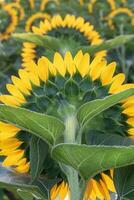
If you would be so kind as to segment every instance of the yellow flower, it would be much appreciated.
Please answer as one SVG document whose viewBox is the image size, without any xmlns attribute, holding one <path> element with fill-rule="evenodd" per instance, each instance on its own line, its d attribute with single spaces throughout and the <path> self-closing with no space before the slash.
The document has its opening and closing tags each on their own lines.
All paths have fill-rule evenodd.
<svg viewBox="0 0 134 200">
<path fill-rule="evenodd" d="M 31 30 L 31 28 L 36 21 L 39 20 L 49 19 L 51 17 L 49 15 L 45 13 L 38 12 L 34 14 L 28 18 L 26 22 L 25 29 L 26 32 L 30 32 Z"/>
<path fill-rule="evenodd" d="M 100 55 L 96 55 L 94 59 L 90 61 L 90 55 L 87 53 L 83 54 L 81 50 L 73 57 L 70 52 L 66 52 L 63 58 L 57 51 L 54 55 L 53 63 L 46 57 L 42 57 L 38 60 L 37 64 L 32 61 L 30 61 L 27 65 L 28 70 L 20 69 L 18 72 L 19 77 L 12 76 L 12 84 L 7 84 L 6 87 L 9 93 L 5 95 L 0 95 L 0 101 L 8 106 L 26 107 L 31 110 L 35 110 L 39 112 L 46 112 L 52 115 L 53 110 L 58 110 L 59 104 L 56 104 L 60 93 L 64 99 L 70 103 L 68 96 L 65 92 L 65 83 L 71 79 L 78 81 L 78 86 L 81 91 L 81 95 L 77 97 L 77 102 L 83 102 L 85 98 L 85 92 L 92 88 L 93 93 L 101 95 L 96 91 L 100 90 L 103 98 L 103 88 L 107 89 L 104 92 L 104 96 L 116 93 L 124 90 L 128 88 L 134 88 L 134 84 L 123 84 L 125 80 L 125 75 L 122 73 L 114 75 L 116 68 L 116 63 L 114 62 L 108 64 Z M 28 155 L 30 153 L 24 153 L 30 150 L 27 148 L 25 149 L 25 145 L 24 137 L 18 137 L 21 135 L 26 136 L 29 134 L 12 125 L 8 124 L 9 123 L 0 122 L 0 155 L 6 157 L 3 161 L 2 165 L 6 167 L 12 167 L 16 171 L 20 173 L 25 173 L 29 171 L 30 164 Z M 115 192 L 114 184 L 112 180 L 113 176 L 113 170 L 110 170 L 110 174 L 102 173 L 100 175 L 99 181 L 94 177 L 88 183 L 85 195 L 85 200 L 89 199 L 93 200 L 97 198 L 102 199 L 110 200 L 110 195 L 108 191 Z M 126 122 L 129 126 L 129 130 L 126 125 L 126 129 L 127 135 L 134 136 L 134 96 L 132 96 L 122 102 L 119 106 L 122 111 L 121 115 L 125 115 L 127 120 Z M 68 185 L 63 181 L 62 183 L 54 186 L 51 191 L 51 199 L 53 200 L 57 197 L 63 199 L 70 194 Z M 63 84 L 58 85 L 57 79 L 58 77 L 63 78 Z M 83 88 L 82 84 L 84 80 L 86 80 L 87 88 Z M 55 88 L 49 92 L 49 84 L 51 84 L 51 88 Z M 47 105 L 44 104 L 47 97 Z M 48 102 L 49 98 L 52 100 Z"/>
<path fill-rule="evenodd" d="M 79 0 L 80 5 L 83 5 L 84 4 L 84 0 Z"/>
<path fill-rule="evenodd" d="M 43 11 L 44 11 L 46 7 L 49 2 L 54 2 L 58 5 L 59 4 L 59 0 L 42 0 L 40 6 L 40 10 Z"/>
<path fill-rule="evenodd" d="M 41 21 L 39 27 L 35 27 L 35 26 L 32 27 L 33 33 L 41 35 L 45 35 L 47 34 L 51 36 L 51 35 L 60 38 L 66 38 L 66 34 L 69 34 L 71 38 L 72 36 L 73 38 L 73 42 L 75 42 L 79 45 L 80 44 L 84 46 L 89 45 L 94 45 L 101 44 L 103 41 L 100 36 L 98 32 L 94 30 L 93 24 L 92 26 L 90 23 L 91 22 L 85 22 L 84 18 L 80 17 L 78 17 L 78 18 L 73 15 L 66 15 L 64 19 L 59 15 L 56 15 L 49 20 Z M 32 43 L 31 43 L 25 42 L 27 43 L 23 43 L 22 56 L 24 65 L 32 59 L 33 60 L 38 59 L 38 51 L 39 47 L 37 47 Z M 97 53 L 97 55 L 101 55 L 103 57 L 106 55 L 106 51 L 101 51 Z M 68 46 L 69 41 L 66 41 L 66 42 Z M 30 27 L 29 24 L 28 27 Z M 66 44 L 65 47 L 66 49 Z"/>
<path fill-rule="evenodd" d="M 18 19 L 17 14 L 15 10 L 10 8 L 10 7 L 7 6 L 9 5 L 6 5 L 2 7 L 3 11 L 7 13 L 7 17 L 11 18 L 10 19 L 8 26 L 6 26 L 4 31 L 0 32 L 0 40 L 8 39 L 13 31 L 14 31 L 18 23 Z"/>
<path fill-rule="evenodd" d="M 128 8 L 117 8 L 117 9 L 111 12 L 106 18 L 108 22 L 108 24 L 112 30 L 113 29 L 115 28 L 113 21 L 113 18 L 120 14 L 124 14 L 130 17 L 131 21 L 131 24 L 134 25 L 134 15 L 132 11 Z"/>
<path fill-rule="evenodd" d="M 35 0 L 28 0 L 29 2 L 30 8 L 33 9 L 35 8 Z"/>
<path fill-rule="evenodd" d="M 115 10 L 116 9 L 116 5 L 115 0 L 107 0 L 103 3 L 108 3 L 108 5 L 109 5 L 111 10 Z M 97 1 L 98 0 L 91 0 L 88 5 L 88 7 L 89 13 L 93 13 L 93 11 L 95 4 Z"/>
<path fill-rule="evenodd" d="M 98 199 L 101 200 L 111 200 L 109 191 L 114 192 L 116 192 L 115 189 L 112 178 L 113 178 L 112 173 L 113 173 L 111 169 L 111 174 L 109 176 L 103 173 L 102 173 L 99 181 L 96 181 L 96 180 L 92 178 L 88 183 L 87 186 L 85 193 L 84 200 L 94 200 Z M 64 181 L 59 185 L 55 185 L 51 190 L 50 197 L 51 195 L 51 200 L 54 200 L 59 198 L 60 200 L 64 200 L 66 198 L 68 199 L 70 196 L 69 186 Z"/>
<path fill-rule="evenodd" d="M 23 7 L 17 2 L 13 3 L 10 3 L 5 6 L 10 9 L 14 9 L 19 11 L 19 16 L 20 20 L 24 19 L 25 13 Z"/>
</svg>

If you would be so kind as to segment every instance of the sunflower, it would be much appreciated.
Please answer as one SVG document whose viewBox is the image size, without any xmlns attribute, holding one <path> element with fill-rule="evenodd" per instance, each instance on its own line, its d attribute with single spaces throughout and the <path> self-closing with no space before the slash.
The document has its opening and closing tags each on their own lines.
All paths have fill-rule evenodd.
<svg viewBox="0 0 134 200">
<path fill-rule="evenodd" d="M 94 45 L 101 44 L 103 41 L 100 36 L 98 32 L 95 31 L 93 25 L 92 25 L 88 22 L 85 21 L 84 18 L 80 17 L 77 18 L 73 15 L 67 15 L 64 19 L 59 15 L 53 17 L 49 20 L 41 21 L 39 27 L 35 27 L 35 26 L 32 27 L 33 33 L 42 35 L 46 35 L 52 36 L 58 38 L 62 41 L 61 43 L 65 46 L 63 47 L 65 52 L 67 48 L 75 49 L 74 48 L 81 46 L 80 45 L 86 46 L 87 45 Z M 38 59 L 45 51 L 45 49 L 41 49 L 33 43 L 25 42 L 27 43 L 23 43 L 22 54 L 23 62 L 24 64 L 30 60 L 33 59 Z M 102 56 L 103 58 L 106 54 L 106 51 L 100 51 L 98 54 Z M 70 39 L 68 41 L 68 35 Z"/>
<path fill-rule="evenodd" d="M 33 9 L 34 9 L 35 5 L 35 0 L 28 0 L 29 2 L 30 8 Z"/>
<path fill-rule="evenodd" d="M 11 36 L 10 35 L 15 29 L 18 23 L 18 19 L 16 11 L 7 6 L 3 6 L 1 10 L 0 11 L 0 40 L 7 39 Z"/>
<path fill-rule="evenodd" d="M 81 105 L 86 102 L 98 98 L 102 98 L 108 95 L 116 93 L 128 88 L 134 88 L 134 84 L 123 84 L 125 80 L 125 75 L 122 73 L 114 75 L 116 68 L 116 63 L 114 62 L 107 64 L 107 61 L 97 54 L 91 62 L 90 55 L 87 53 L 83 54 L 81 50 L 73 57 L 70 52 L 66 52 L 64 58 L 57 52 L 54 54 L 53 63 L 46 57 L 41 57 L 36 64 L 34 61 L 30 61 L 27 65 L 28 71 L 24 69 L 19 69 L 18 73 L 19 77 L 13 76 L 11 78 L 13 83 L 5 85 L 10 94 L 0 95 L 0 101 L 6 105 L 26 108 L 41 113 L 45 113 L 59 117 L 62 121 L 64 119 L 63 112 L 64 105 L 69 106 L 71 105 L 77 109 Z M 5 167 L 11 167 L 19 173 L 28 173 L 30 166 L 29 154 L 30 148 L 30 141 L 31 135 L 26 132 L 21 130 L 13 125 L 4 122 L 0 122 L 0 154 L 3 159 L 2 165 Z M 126 137 L 134 137 L 134 96 L 128 98 L 119 104 L 111 108 L 100 116 L 103 121 L 103 124 L 110 124 L 114 122 L 116 126 L 112 126 L 112 133 Z M 115 192 L 114 184 L 112 180 L 113 176 L 113 169 L 108 172 L 104 172 L 91 179 L 88 184 L 84 199 L 95 199 L 97 198 L 110 200 L 110 195 L 108 191 Z M 62 182 L 55 185 L 51 191 L 51 199 L 54 200 L 58 195 L 62 200 L 67 195 L 69 195 L 69 187 L 64 177 Z M 99 129 L 102 130 L 106 133 L 111 131 L 111 127 L 104 126 Z M 92 131 L 99 131 L 95 125 L 89 128 Z M 95 117 L 94 122 L 97 120 Z"/>
<path fill-rule="evenodd" d="M 40 20 L 48 19 L 51 17 L 49 15 L 45 13 L 38 12 L 34 14 L 28 18 L 25 26 L 25 30 L 26 32 L 30 32 L 31 31 L 31 27 L 35 24 L 37 23 L 37 25 Z"/>
<path fill-rule="evenodd" d="M 88 5 L 88 7 L 89 13 L 93 13 L 93 11 L 94 7 L 97 2 L 97 0 L 91 0 Z M 111 10 L 115 10 L 116 9 L 116 5 L 115 0 L 106 0 L 105 3 L 107 3 L 109 5 L 110 9 Z"/>
<path fill-rule="evenodd" d="M 115 26 L 113 22 L 114 17 L 116 17 L 121 14 L 127 15 L 130 19 L 131 21 L 131 25 L 134 25 L 134 15 L 132 11 L 130 9 L 126 8 L 119 8 L 115 10 L 110 13 L 106 18 L 108 22 L 108 24 L 112 30 L 113 28 L 114 30 Z"/>
<path fill-rule="evenodd" d="M 5 6 L 8 7 L 10 9 L 15 9 L 19 12 L 18 13 L 20 20 L 24 19 L 25 13 L 23 7 L 18 3 L 20 2 L 13 2 L 15 3 L 10 3 Z"/>
<path fill-rule="evenodd" d="M 48 4 L 53 2 L 56 3 L 57 6 L 59 3 L 59 1 L 57 0 L 42 0 L 41 4 L 40 5 L 40 10 L 43 11 L 47 8 L 46 7 Z"/>
</svg>

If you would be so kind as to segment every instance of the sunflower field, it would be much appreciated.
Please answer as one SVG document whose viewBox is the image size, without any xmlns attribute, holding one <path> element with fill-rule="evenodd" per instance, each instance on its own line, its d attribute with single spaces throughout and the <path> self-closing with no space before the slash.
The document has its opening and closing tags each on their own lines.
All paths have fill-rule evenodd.
<svg viewBox="0 0 134 200">
<path fill-rule="evenodd" d="M 0 200 L 134 200 L 134 0 L 0 0 Z"/>
</svg>

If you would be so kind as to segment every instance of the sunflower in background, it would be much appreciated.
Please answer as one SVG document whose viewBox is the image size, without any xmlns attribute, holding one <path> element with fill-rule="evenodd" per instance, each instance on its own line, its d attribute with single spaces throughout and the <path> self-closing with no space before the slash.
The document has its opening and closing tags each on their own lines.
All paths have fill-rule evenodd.
<svg viewBox="0 0 134 200">
<path fill-rule="evenodd" d="M 35 25 L 35 26 L 38 25 L 41 20 L 50 19 L 50 15 L 49 15 L 46 13 L 38 12 L 32 15 L 26 20 L 25 29 L 26 32 L 30 32 L 32 30 L 32 26 Z"/>
<path fill-rule="evenodd" d="M 17 12 L 13 9 L 12 8 L 5 5 L 0 5 L 2 8 L 0 10 L 0 40 L 5 40 L 9 38 L 11 34 L 15 29 L 18 23 L 18 21 Z"/>
<path fill-rule="evenodd" d="M 106 4 L 108 6 L 110 10 L 115 10 L 116 8 L 116 4 L 115 0 L 106 0 L 102 3 L 101 1 L 101 4 L 98 3 L 100 3 L 98 0 L 91 0 L 90 2 L 89 0 L 88 7 L 89 13 L 93 13 L 95 8 L 96 8 L 97 5 L 95 4 L 100 4 L 97 6 L 101 5 L 99 6 L 102 6 L 102 8 L 105 8 Z"/>
<path fill-rule="evenodd" d="M 98 55 L 91 59 L 88 53 L 83 54 L 81 50 L 73 57 L 69 51 L 65 53 L 63 58 L 60 53 L 55 53 L 52 61 L 45 57 L 41 57 L 36 63 L 30 60 L 27 64 L 27 71 L 21 68 L 18 72 L 18 76 L 12 76 L 11 78 L 13 83 L 5 85 L 9 93 L 10 94 L 4 94 L 0 96 L 0 101 L 6 105 L 20 107 L 41 113 L 45 113 L 54 116 L 58 116 L 62 121 L 65 116 L 63 115 L 64 107 L 72 105 L 76 110 L 82 104 L 98 98 L 104 98 L 105 96 L 117 93 L 129 88 L 134 88 L 134 84 L 124 84 L 125 76 L 123 73 L 115 74 L 116 68 L 116 63 L 114 62 L 108 64 L 107 61 Z M 92 122 L 85 132 L 82 140 L 82 144 L 92 144 L 96 143 L 97 134 L 101 135 L 103 140 L 103 135 L 108 133 L 111 139 L 112 135 L 116 138 L 134 137 L 134 105 L 133 107 L 134 97 L 132 96 L 117 105 L 110 108 L 104 113 L 93 119 Z M 4 122 L 0 122 L 0 154 L 3 160 L 2 165 L 11 168 L 19 173 L 29 173 L 30 167 L 30 153 L 32 142 L 31 144 L 32 136 L 27 131 L 23 131 L 13 125 Z M 85 199 L 97 199 L 95 198 L 110 200 L 110 192 L 115 192 L 115 188 L 112 180 L 113 176 L 113 169 L 106 171 L 92 178 L 88 184 L 85 194 Z M 44 158 L 44 163 L 50 160 L 51 168 L 57 173 L 53 176 L 59 177 L 61 181 L 52 188 L 50 194 L 52 200 L 53 200 L 59 197 L 63 200 L 68 195 L 70 195 L 69 189 L 66 178 L 55 163 L 55 162 L 50 159 L 49 152 L 47 158 Z M 47 175 L 49 171 L 48 166 L 42 165 L 42 169 L 41 172 Z M 46 143 L 41 140 L 41 145 L 43 145 L 45 151 L 47 151 L 48 147 Z M 107 146 L 109 141 L 104 141 Z M 96 126 L 97 121 L 101 122 Z M 94 136 L 94 140 L 90 139 Z M 57 170 L 54 169 L 55 165 Z"/>
<path fill-rule="evenodd" d="M 5 6 L 11 9 L 15 9 L 17 12 L 19 19 L 19 20 L 23 20 L 25 16 L 25 12 L 24 9 L 19 2 L 13 2 L 15 3 L 10 3 Z"/>
<path fill-rule="evenodd" d="M 46 35 L 54 37 L 61 40 L 62 45 L 63 43 L 62 54 L 64 54 L 67 49 L 70 50 L 71 48 L 72 52 L 77 46 L 77 48 L 80 46 L 95 45 L 100 44 L 104 41 L 101 39 L 101 37 L 97 31 L 95 31 L 93 25 L 91 25 L 89 21 L 86 22 L 83 17 L 78 17 L 78 18 L 73 15 L 66 15 L 64 19 L 59 15 L 57 15 L 48 20 L 41 21 L 39 27 L 34 26 L 32 27 L 33 33 L 41 35 Z M 32 58 L 32 60 L 36 60 L 41 56 L 45 54 L 47 54 L 47 50 L 45 50 L 45 46 L 40 47 L 35 45 L 34 43 L 26 42 L 23 45 L 22 51 L 23 65 L 25 68 L 25 63 L 29 62 Z M 106 51 L 101 51 L 96 55 L 101 55 L 101 57 L 105 57 L 106 55 Z"/>
<path fill-rule="evenodd" d="M 123 7 L 119 7 L 121 8 L 118 8 L 115 10 L 109 13 L 109 14 L 106 18 L 107 21 L 110 28 L 112 29 L 119 28 L 117 27 L 124 25 L 125 27 L 128 23 L 129 24 L 133 26 L 134 26 L 134 15 L 133 10 L 132 12 L 129 8 Z"/>
</svg>

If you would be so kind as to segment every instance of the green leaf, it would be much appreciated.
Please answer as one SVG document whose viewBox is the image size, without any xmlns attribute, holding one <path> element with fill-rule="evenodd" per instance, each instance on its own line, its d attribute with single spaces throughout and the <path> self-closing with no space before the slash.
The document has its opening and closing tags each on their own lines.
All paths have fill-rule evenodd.
<svg viewBox="0 0 134 200">
<path fill-rule="evenodd" d="M 132 34 L 128 35 L 122 35 L 118 36 L 113 39 L 112 39 L 105 41 L 99 45 L 85 46 L 80 46 L 79 49 L 76 50 L 76 53 L 78 50 L 82 50 L 84 52 L 89 52 L 90 54 L 94 54 L 102 50 L 107 50 L 115 48 L 124 44 L 134 39 L 134 35 Z"/>
<path fill-rule="evenodd" d="M 98 146 L 92 145 L 88 146 L 86 145 L 66 144 L 60 144 L 53 148 L 52 152 L 52 156 L 55 160 L 59 161 L 76 169 L 82 177 L 86 180 L 87 180 L 92 177 L 101 172 L 112 168 L 117 168 L 129 165 L 134 164 L 134 146 L 128 146 L 130 147 L 122 146 Z"/>
<path fill-rule="evenodd" d="M 27 110 L 27 109 L 12 107 L 4 105 L 0 105 L 0 120 L 6 122 L 13 124 L 21 129 L 29 132 L 40 138 L 50 145 L 54 144 L 56 140 L 57 139 L 61 136 L 64 131 L 64 124 L 58 119 L 54 117 L 48 115 L 42 114 L 35 112 Z"/>
<path fill-rule="evenodd" d="M 88 133 L 90 134 L 87 133 L 85 136 L 86 144 L 91 145 L 105 145 L 112 146 L 116 145 L 121 146 L 127 146 L 134 145 L 134 140 L 128 137 L 124 137 L 116 134 L 100 133 L 96 132 L 98 133 L 90 133 L 92 134 Z"/>
<path fill-rule="evenodd" d="M 42 46 L 46 48 L 54 51 L 58 51 L 60 48 L 60 42 L 57 38 L 49 36 L 45 36 L 32 33 L 16 33 L 12 35 L 14 38 L 18 39 L 23 42 L 25 41 L 34 43 L 35 44 L 38 46 Z"/>
<path fill-rule="evenodd" d="M 22 174 L 18 174 L 11 171 L 12 170 L 7 170 L 7 169 L 0 166 L 0 188 L 5 188 L 7 189 L 16 191 L 19 195 L 19 191 L 24 192 L 22 191 L 27 191 L 27 196 L 38 196 L 38 198 L 42 200 L 46 200 L 47 198 L 47 196 L 46 196 L 48 192 L 47 186 L 48 185 L 43 183 L 45 188 L 45 191 L 43 191 L 36 185 L 32 185 L 30 184 L 31 180 L 30 176 Z M 26 197 L 22 199 L 27 200 L 26 195 L 23 196 Z"/>
<path fill-rule="evenodd" d="M 113 95 L 107 96 L 107 97 L 103 99 L 99 99 L 91 101 L 87 103 L 86 103 L 80 107 L 77 114 L 78 120 L 82 127 L 85 127 L 89 122 L 89 121 L 102 112 L 111 107 L 115 105 L 121 101 L 129 97 L 130 96 L 134 95 L 134 89 L 131 88 L 119 93 Z"/>
<path fill-rule="evenodd" d="M 117 169 L 114 172 L 114 182 L 116 190 L 118 197 L 118 199 L 123 200 L 133 200 L 134 198 L 134 165 L 130 166 L 129 166 Z"/>
<path fill-rule="evenodd" d="M 30 169 L 32 180 L 32 181 L 36 180 L 39 176 L 42 170 L 43 165 L 47 155 L 48 151 L 48 146 L 44 141 L 37 137 L 36 136 L 32 136 L 30 144 Z"/>
</svg>

